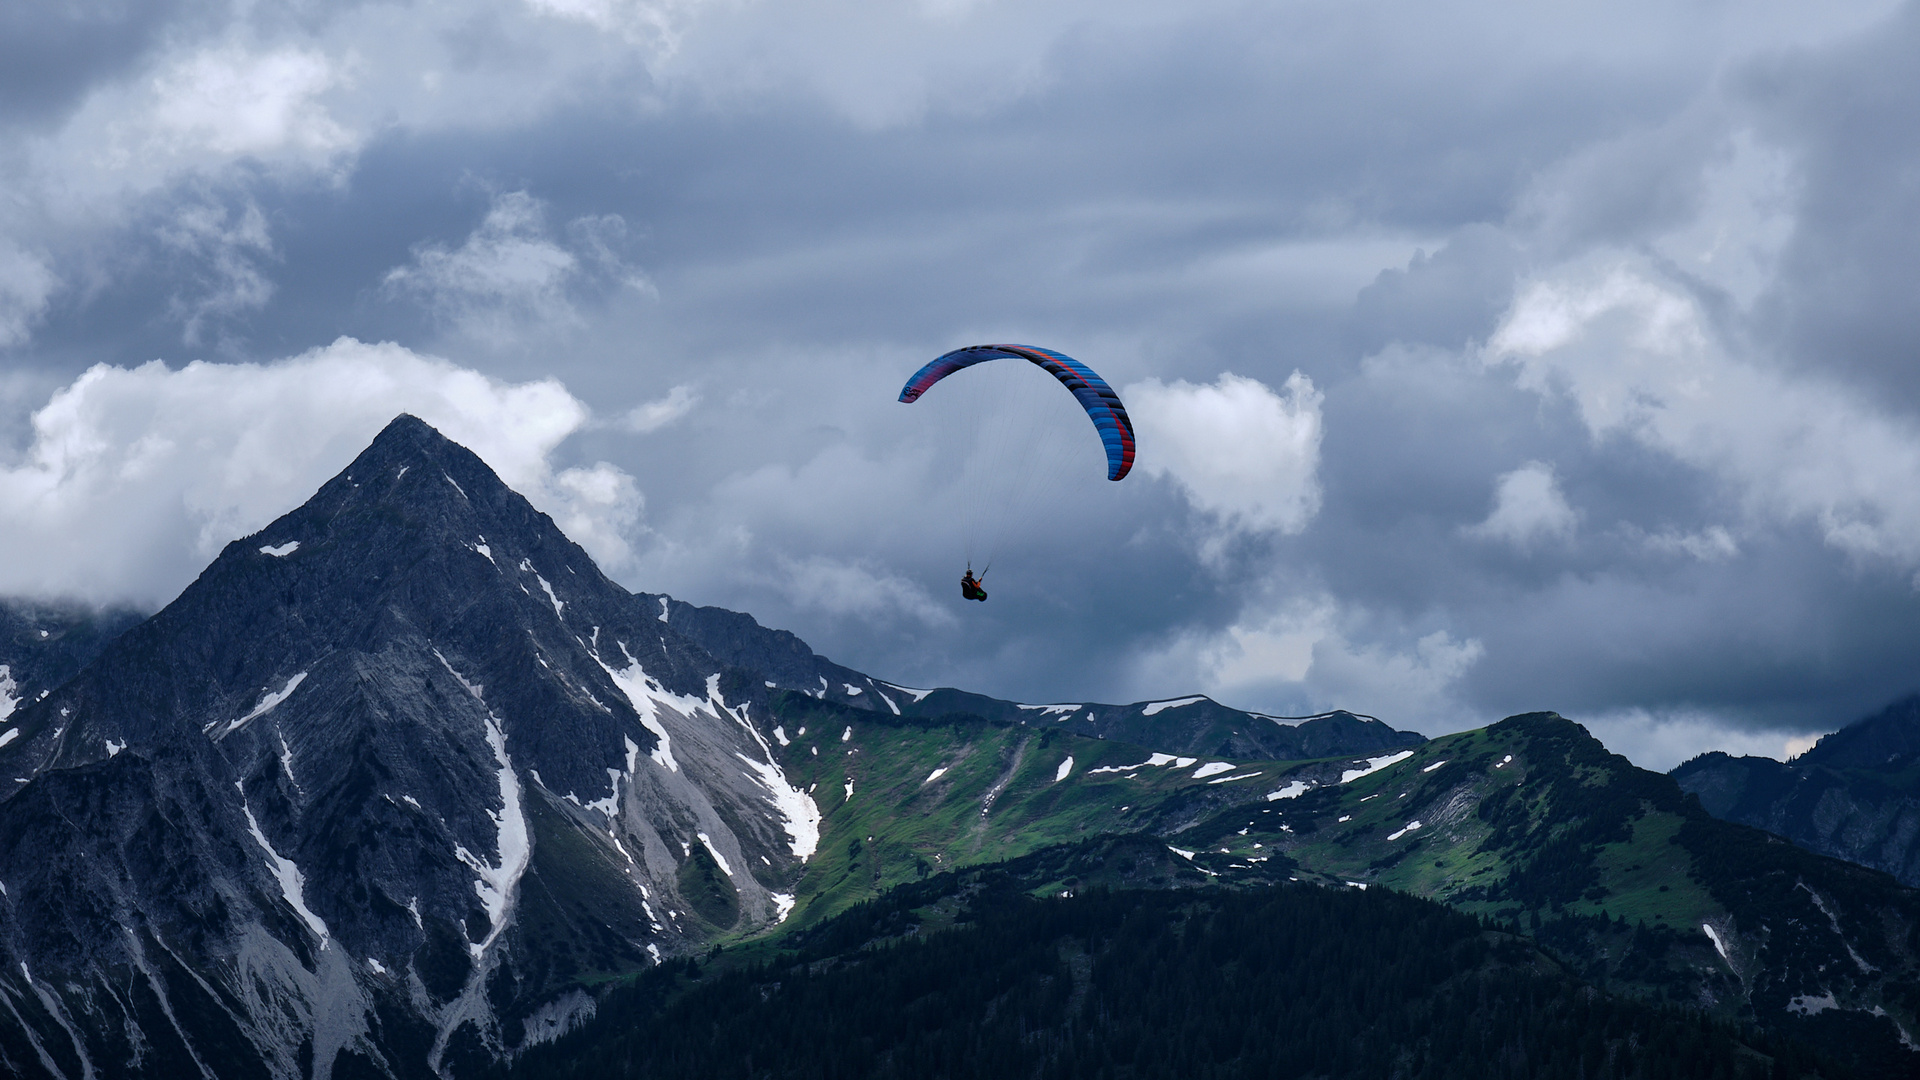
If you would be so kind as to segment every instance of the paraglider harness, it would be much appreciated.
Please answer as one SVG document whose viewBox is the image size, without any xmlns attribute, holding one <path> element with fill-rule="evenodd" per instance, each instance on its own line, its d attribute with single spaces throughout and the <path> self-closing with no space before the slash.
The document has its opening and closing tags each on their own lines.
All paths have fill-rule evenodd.
<svg viewBox="0 0 1920 1080">
<path fill-rule="evenodd" d="M 969 565 L 961 581 L 961 589 L 963 597 L 968 600 L 975 600 L 984 602 L 987 598 L 987 594 L 981 586 L 980 580 L 976 579 Z M 987 572 L 983 570 L 982 577 Z"/>
</svg>

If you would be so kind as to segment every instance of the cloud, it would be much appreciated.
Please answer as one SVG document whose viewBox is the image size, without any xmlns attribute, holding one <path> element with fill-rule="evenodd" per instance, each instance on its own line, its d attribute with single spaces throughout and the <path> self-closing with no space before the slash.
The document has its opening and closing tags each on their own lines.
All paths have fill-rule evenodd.
<svg viewBox="0 0 1920 1080">
<path fill-rule="evenodd" d="M 623 418 L 622 425 L 630 431 L 641 434 L 651 433 L 671 424 L 687 415 L 699 404 L 700 398 L 691 385 L 682 384 L 674 387 L 666 397 L 644 403 L 631 409 Z"/>
<path fill-rule="evenodd" d="M 582 23 L 602 32 L 617 34 L 640 48 L 654 61 L 669 57 L 678 50 L 687 24 L 705 0 L 525 0 L 529 9 L 556 18 Z"/>
<path fill-rule="evenodd" d="M 182 323 L 184 340 L 191 345 L 199 342 L 204 322 L 213 317 L 230 317 L 265 305 L 275 288 L 259 267 L 258 262 L 275 254 L 263 213 L 250 202 L 238 215 L 231 214 L 223 207 L 212 204 L 191 204 L 183 207 L 157 231 L 160 240 L 170 248 L 192 257 L 204 269 L 198 274 L 183 274 L 199 286 L 197 295 L 176 293 L 171 304 L 173 315 Z"/>
<path fill-rule="evenodd" d="M 187 57 L 153 79 L 153 135 L 183 149 L 206 150 L 224 156 L 255 156 L 287 151 L 324 158 L 354 145 L 356 139 L 330 116 L 318 98 L 340 80 L 334 65 L 318 50 L 283 47 L 256 54 L 232 45 L 204 50 Z"/>
<path fill-rule="evenodd" d="M 548 228 L 546 203 L 523 190 L 495 194 L 484 218 L 457 249 L 429 242 L 414 246 L 411 263 L 387 271 L 382 288 L 389 297 L 416 297 L 437 317 L 466 335 L 497 345 L 513 344 L 530 334 L 583 324 L 571 294 L 579 286 L 610 281 L 653 295 L 653 284 L 623 261 L 615 249 L 625 236 L 625 222 L 617 215 L 590 215 L 571 222 L 567 230 L 580 248 L 579 254 L 558 242 Z"/>
<path fill-rule="evenodd" d="M 1486 651 L 1477 639 L 1460 640 L 1442 628 L 1417 635 L 1322 592 L 1251 606 L 1235 621 L 1219 631 L 1190 633 L 1143 657 L 1139 666 L 1143 681 L 1136 691 L 1152 694 L 1197 687 L 1221 700 L 1274 713 L 1342 707 L 1383 716 L 1399 726 L 1416 726 L 1433 733 L 1461 727 L 1471 716 L 1459 696 L 1461 680 Z"/>
<path fill-rule="evenodd" d="M 368 344 L 344 338 L 325 347 L 270 364 L 191 363 L 175 371 L 157 360 L 131 369 L 98 364 L 50 398 L 32 417 L 33 441 L 17 464 L 0 467 L 0 502 L 9 508 L 0 529 L 0 594 L 69 595 L 97 602 L 130 601 L 154 606 L 168 599 L 229 541 L 256 530 L 305 499 L 342 467 L 396 414 L 411 411 L 481 456 L 510 484 L 551 514 L 598 559 L 616 569 L 630 557 L 624 538 L 635 526 L 642 503 L 633 480 L 609 464 L 556 471 L 551 458 L 558 445 L 587 422 L 588 410 L 553 379 L 511 385 L 393 344 Z"/>
<path fill-rule="evenodd" d="M 814 607 L 834 617 L 884 621 L 902 615 L 931 627 L 951 626 L 957 621 L 950 612 L 937 604 L 921 585 L 890 572 L 859 563 L 814 556 L 797 559 L 785 556 L 780 560 L 783 572 L 776 586 L 796 607 Z"/>
<path fill-rule="evenodd" d="M 523 190 L 496 196 L 483 221 L 457 249 L 426 243 L 414 248 L 412 264 L 389 270 L 382 283 L 389 294 L 416 295 L 434 311 L 480 337 L 509 337 L 520 320 L 552 324 L 578 321 L 565 288 L 578 271 L 578 259 L 548 238 L 543 204 Z"/>
<path fill-rule="evenodd" d="M 0 236 L 0 349 L 24 342 L 44 311 L 59 282 L 44 261 Z"/>
<path fill-rule="evenodd" d="M 1730 727 L 1723 717 L 1710 710 L 1684 706 L 1652 708 L 1631 707 L 1587 715 L 1569 715 L 1585 726 L 1613 752 L 1623 755 L 1639 767 L 1664 772 L 1703 753 L 1717 750 L 1736 756 L 1762 756 L 1784 761 L 1803 752 L 1828 731 L 1769 728 L 1748 731 Z"/>
<path fill-rule="evenodd" d="M 1518 367 L 1520 384 L 1547 396 L 1563 395 L 1572 402 L 1593 438 L 1624 437 L 1717 478 L 1737 494 L 1750 513 L 1776 522 L 1815 522 L 1828 544 L 1853 556 L 1913 572 L 1920 569 L 1920 423 L 1882 409 L 1832 381 L 1736 357 L 1715 323 L 1691 295 L 1630 258 L 1615 256 L 1593 264 L 1567 267 L 1523 287 L 1486 349 L 1487 363 Z"/>
<path fill-rule="evenodd" d="M 1740 553 L 1739 545 L 1726 527 L 1715 525 L 1696 532 L 1683 533 L 1676 530 L 1667 530 L 1644 536 L 1644 542 L 1650 550 L 1672 553 L 1682 553 L 1700 561 L 1714 561 L 1732 558 Z"/>
<path fill-rule="evenodd" d="M 1496 482 L 1494 507 L 1485 520 L 1464 530 L 1469 535 L 1506 542 L 1523 551 L 1546 539 L 1565 541 L 1572 537 L 1579 515 L 1566 501 L 1551 465 L 1533 461 L 1501 476 Z"/>
<path fill-rule="evenodd" d="M 1167 385 L 1154 378 L 1130 385 L 1123 392 L 1139 438 L 1138 466 L 1149 475 L 1170 477 L 1196 509 L 1211 515 L 1226 529 L 1294 534 L 1303 531 L 1320 506 L 1321 494 L 1317 477 L 1322 430 L 1321 396 L 1309 378 L 1295 371 L 1278 394 L 1258 380 L 1227 373 L 1208 386 L 1178 380 Z"/>
</svg>

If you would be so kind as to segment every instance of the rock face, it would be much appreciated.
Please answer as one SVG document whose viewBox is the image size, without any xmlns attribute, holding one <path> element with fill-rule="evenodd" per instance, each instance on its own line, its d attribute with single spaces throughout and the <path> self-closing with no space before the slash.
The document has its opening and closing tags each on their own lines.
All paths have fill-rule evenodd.
<svg viewBox="0 0 1920 1080">
<path fill-rule="evenodd" d="M 563 1029 L 592 1007 L 579 984 L 781 918 L 793 883 L 818 840 L 818 809 L 787 782 L 754 721 L 772 679 L 728 665 L 675 631 L 655 598 L 631 596 L 472 454 L 405 416 L 305 505 L 228 549 L 169 607 L 116 639 L 79 675 L 8 718 L 0 758 L 0 1060 L 16 1074 L 282 1076 L 458 1072 Z M 780 675 L 809 675 L 803 645 Z"/>
<path fill-rule="evenodd" d="M 143 616 L 128 608 L 93 610 L 83 606 L 0 600 L 0 725 L 5 724 L 20 707 L 35 700 L 78 672 L 118 635 L 139 622 Z"/>
<path fill-rule="evenodd" d="M 1680 765 L 1671 774 L 1684 790 L 1694 793 L 1713 816 L 1765 829 L 1808 849 L 1894 874 L 1903 884 L 1920 885 L 1920 696 L 1906 698 L 1869 717 L 1821 739 L 1812 749 L 1787 764 L 1766 758 L 1709 753 Z"/>
<path fill-rule="evenodd" d="M 138 625 L 17 609 L 10 618 L 8 713 L 0 719 L 0 1072 L 27 1076 L 406 1077 L 472 1075 L 591 1016 L 592 984 L 784 919 L 821 832 L 819 806 L 788 779 L 765 729 L 771 694 L 792 690 L 854 709 L 940 712 L 971 704 L 1038 724 L 1059 722 L 1053 711 L 952 692 L 905 691 L 820 658 L 797 638 L 736 613 L 625 591 L 473 454 L 404 416 L 304 505 L 227 549 L 170 606 Z M 1294 729 L 1198 700 L 1078 709 L 1143 744 L 1209 742 L 1243 729 L 1328 754 L 1365 752 L 1406 734 L 1353 718 Z"/>
</svg>

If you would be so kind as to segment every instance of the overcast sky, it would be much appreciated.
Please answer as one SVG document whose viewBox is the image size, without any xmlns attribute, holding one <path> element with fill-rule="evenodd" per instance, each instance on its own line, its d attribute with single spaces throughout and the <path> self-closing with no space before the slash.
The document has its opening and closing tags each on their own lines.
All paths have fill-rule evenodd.
<svg viewBox="0 0 1920 1080">
<path fill-rule="evenodd" d="M 93 1 L 0 6 L 0 593 L 164 605 L 220 548 L 301 502 L 398 412 L 412 411 L 476 450 L 630 587 L 748 611 L 846 664 L 907 685 L 956 685 L 1026 701 L 1124 701 L 1202 691 L 1235 706 L 1289 714 L 1343 706 L 1433 735 L 1554 708 L 1650 768 L 1712 748 L 1777 756 L 1920 686 L 1920 9 L 1885 2 L 1147 3 L 1124 0 L 480 0 L 463 4 Z M 1086 361 L 1123 393 L 1141 437 L 1136 473 L 1109 485 L 1093 430 L 1056 385 L 1015 360 L 961 374 L 909 407 L 894 400 L 909 373 L 941 351 L 986 340 L 1044 344 Z M 959 570 L 992 550 L 988 604 L 960 599 Z"/>
</svg>

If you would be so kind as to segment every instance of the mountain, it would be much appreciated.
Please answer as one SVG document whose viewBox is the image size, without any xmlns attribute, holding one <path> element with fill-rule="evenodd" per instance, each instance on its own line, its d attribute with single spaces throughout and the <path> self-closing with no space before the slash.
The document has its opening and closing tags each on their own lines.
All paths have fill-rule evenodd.
<svg viewBox="0 0 1920 1080">
<path fill-rule="evenodd" d="M 473 1075 L 577 1025 L 597 1009 L 595 990 L 668 960 L 781 925 L 815 924 L 896 879 L 1023 853 L 1059 837 L 1179 827 L 1262 794 L 1275 766 L 1244 769 L 1152 747 L 1296 737 L 1338 757 L 1344 730 L 1366 747 L 1406 735 L 1340 716 L 1292 727 L 1199 701 L 1110 708 L 1079 734 L 1046 711 L 985 699 L 996 717 L 938 715 L 939 693 L 900 690 L 817 656 L 796 638 L 738 614 L 625 591 L 476 457 L 413 417 L 401 417 L 305 504 L 227 549 L 167 608 L 114 637 L 103 623 L 91 648 L 18 654 L 28 675 L 0 738 L 0 871 L 0 1069 L 19 1075 L 284 1077 Z M 1154 792 L 1121 802 L 1107 797 L 1143 775 Z"/>
<path fill-rule="evenodd" d="M 1525 714 L 1377 759 L 1374 769 L 1328 775 L 1322 766 L 1297 766 L 1279 778 L 1287 785 L 1272 802 L 1227 809 L 1167 840 L 1203 872 L 1228 885 L 1288 879 L 1350 888 L 1389 887 L 1525 928 L 1598 985 L 1634 996 L 1691 1005 L 1809 1039 L 1842 1056 L 1894 1062 L 1888 1075 L 1914 1075 L 1920 1067 L 1920 989 L 1920 894 L 1882 873 L 1803 850 L 1765 832 L 1714 818 L 1670 777 L 1637 768 L 1606 749 L 1579 725 L 1551 713 Z"/>
<path fill-rule="evenodd" d="M 38 699 L 78 672 L 111 641 L 143 618 L 139 613 L 127 608 L 94 609 L 80 604 L 62 604 L 0 599 L 0 723 L 5 723 L 21 705 Z"/>
<path fill-rule="evenodd" d="M 877 680 L 819 657 L 791 632 L 764 629 L 749 615 L 711 607 L 697 607 L 662 595 L 642 593 L 642 602 L 658 605 L 659 618 L 721 662 L 763 674 L 773 687 L 795 690 L 857 709 L 920 718 L 962 715 L 1029 725 L 1052 724 L 1074 734 L 1123 741 L 1159 752 L 1179 755 L 1294 760 L 1361 755 L 1423 743 L 1424 735 L 1396 730 L 1378 719 L 1339 710 L 1307 717 L 1280 717 L 1234 709 L 1201 695 L 1120 705 L 1089 703 L 1023 704 L 951 688 L 917 689 Z"/>
<path fill-rule="evenodd" d="M 1682 789 L 1698 796 L 1703 806 L 1714 816 L 1764 829 L 1806 848 L 1890 873 L 1908 885 L 1920 885 L 1920 696 L 1911 696 L 1821 739 L 1813 748 L 1788 763 L 1757 757 L 1733 757 L 1716 751 L 1685 762 L 1671 773 Z"/>
<path fill-rule="evenodd" d="M 821 1080 L 847 1076 L 991 1080 L 1011 1076 L 1127 1078 L 1134 1080 L 1300 1076 L 1564 1080 L 1814 1077 L 1846 1075 L 1794 1042 L 1684 1011 L 1599 993 L 1522 936 L 1401 893 L 1289 884 L 1242 890 L 1219 888 L 1164 845 L 1142 837 L 1108 838 L 1052 847 L 1026 857 L 907 884 L 815 928 L 692 961 L 671 962 L 608 994 L 590 1024 L 515 1061 L 511 1076 L 543 1080 L 752 1076 L 778 1080 Z"/>
</svg>

